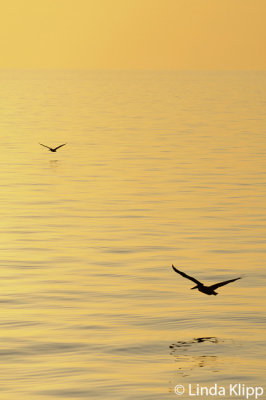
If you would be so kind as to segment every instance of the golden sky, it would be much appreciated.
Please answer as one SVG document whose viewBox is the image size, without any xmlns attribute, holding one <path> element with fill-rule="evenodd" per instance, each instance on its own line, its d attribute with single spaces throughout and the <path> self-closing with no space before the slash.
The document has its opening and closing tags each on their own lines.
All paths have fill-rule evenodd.
<svg viewBox="0 0 266 400">
<path fill-rule="evenodd" d="M 204 69 L 208 70 L 253 69 L 266 70 L 266 0 L 11 0 L 2 2 L 0 18 L 0 68 L 44 68 L 89 69 L 120 69 L 179 70 Z"/>
</svg>

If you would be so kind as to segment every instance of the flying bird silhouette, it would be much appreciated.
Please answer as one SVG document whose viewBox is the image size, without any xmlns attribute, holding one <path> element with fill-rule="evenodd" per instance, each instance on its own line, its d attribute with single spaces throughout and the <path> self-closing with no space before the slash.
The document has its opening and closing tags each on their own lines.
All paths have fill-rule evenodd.
<svg viewBox="0 0 266 400">
<path fill-rule="evenodd" d="M 43 144 L 40 143 L 38 143 L 44 147 L 48 148 L 51 152 L 56 152 L 57 150 L 58 149 L 63 146 L 67 144 L 68 143 L 62 144 L 54 148 L 52 148 Z"/>
<path fill-rule="evenodd" d="M 173 270 L 177 273 L 186 278 L 192 281 L 197 284 L 196 286 L 191 288 L 192 289 L 197 289 L 201 292 L 207 295 L 215 295 L 219 294 L 214 290 L 216 289 L 227 284 L 235 281 L 239 279 L 241 279 L 241 277 L 229 280 L 214 284 L 210 286 L 206 286 L 202 283 L 196 279 L 188 275 L 174 267 L 174 265 L 172 265 Z"/>
</svg>

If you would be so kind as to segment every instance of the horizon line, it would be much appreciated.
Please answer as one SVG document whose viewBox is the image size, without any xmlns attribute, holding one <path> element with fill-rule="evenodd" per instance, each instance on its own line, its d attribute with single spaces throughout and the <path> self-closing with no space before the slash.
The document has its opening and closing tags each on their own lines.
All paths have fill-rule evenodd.
<svg viewBox="0 0 266 400">
<path fill-rule="evenodd" d="M 53 67 L 47 67 L 41 68 L 37 67 L 24 67 L 26 68 L 18 67 L 19 68 L 13 67 L 0 67 L 0 71 L 58 71 L 62 71 L 69 72 L 73 71 L 82 72 L 266 72 L 266 69 L 237 69 L 233 68 L 229 69 L 196 69 L 192 68 L 184 69 L 162 69 L 134 68 L 108 68 L 110 69 L 104 68 L 75 68 Z"/>
</svg>

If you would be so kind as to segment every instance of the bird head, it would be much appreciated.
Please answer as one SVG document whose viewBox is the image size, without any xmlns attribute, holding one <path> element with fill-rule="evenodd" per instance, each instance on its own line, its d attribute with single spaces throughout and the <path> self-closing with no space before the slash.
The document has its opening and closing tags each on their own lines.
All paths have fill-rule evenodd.
<svg viewBox="0 0 266 400">
<path fill-rule="evenodd" d="M 193 290 L 191 289 L 196 289 L 200 286 L 198 285 L 195 286 L 190 289 Z"/>
</svg>

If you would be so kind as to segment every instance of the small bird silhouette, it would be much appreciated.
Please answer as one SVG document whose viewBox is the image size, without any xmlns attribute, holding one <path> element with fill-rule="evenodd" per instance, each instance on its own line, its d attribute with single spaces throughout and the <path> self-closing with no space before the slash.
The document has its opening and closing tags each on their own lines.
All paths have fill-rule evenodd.
<svg viewBox="0 0 266 400">
<path fill-rule="evenodd" d="M 214 290 L 216 289 L 227 284 L 231 282 L 233 282 L 239 279 L 241 279 L 241 277 L 229 280 L 214 284 L 210 286 L 206 286 L 202 283 L 196 279 L 188 275 L 174 267 L 174 265 L 172 265 L 173 270 L 182 276 L 196 283 L 197 285 L 190 289 L 197 289 L 201 292 L 206 294 L 207 295 L 215 295 L 219 294 Z"/>
<path fill-rule="evenodd" d="M 44 147 L 48 148 L 51 152 L 56 152 L 57 150 L 58 149 L 63 146 L 67 144 L 68 143 L 62 144 L 60 145 L 55 148 L 52 148 L 43 144 L 39 143 L 41 145 Z"/>
</svg>

